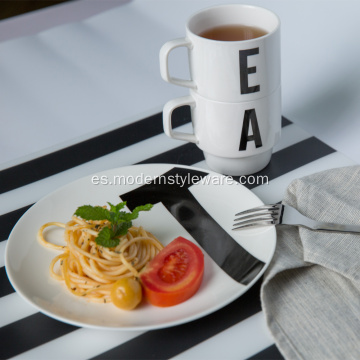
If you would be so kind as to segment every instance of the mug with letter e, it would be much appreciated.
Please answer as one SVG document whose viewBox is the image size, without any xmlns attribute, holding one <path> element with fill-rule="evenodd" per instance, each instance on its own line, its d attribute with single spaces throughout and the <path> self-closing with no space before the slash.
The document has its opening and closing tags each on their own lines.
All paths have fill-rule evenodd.
<svg viewBox="0 0 360 360">
<path fill-rule="evenodd" d="M 256 6 L 235 4 L 217 6 L 202 10 L 189 19 L 186 26 L 186 37 L 172 40 L 163 45 L 160 51 L 160 71 L 163 79 L 172 84 L 190 88 L 190 95 L 185 97 L 169 101 L 164 108 L 163 117 L 165 133 L 172 138 L 194 142 L 203 150 L 207 164 L 212 170 L 229 175 L 247 175 L 260 171 L 269 163 L 273 147 L 280 138 L 281 126 L 281 80 L 280 57 L 280 20 L 272 11 Z M 170 52 L 181 45 L 188 49 L 190 79 L 180 79 L 170 75 L 168 61 Z M 193 128 L 193 134 L 180 133 L 172 130 L 171 121 L 173 109 L 185 105 L 190 105 Z"/>
</svg>

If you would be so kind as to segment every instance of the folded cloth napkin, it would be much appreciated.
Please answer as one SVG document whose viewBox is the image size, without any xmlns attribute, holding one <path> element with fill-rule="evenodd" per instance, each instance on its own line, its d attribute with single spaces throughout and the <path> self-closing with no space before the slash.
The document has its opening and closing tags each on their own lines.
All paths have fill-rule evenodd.
<svg viewBox="0 0 360 360">
<path fill-rule="evenodd" d="M 264 276 L 261 292 L 262 305 L 268 326 L 280 351 L 286 359 L 360 359 L 360 234 L 347 234 L 313 231 L 293 226 L 282 225 L 277 227 L 277 246 L 274 257 Z M 352 166 L 324 171 L 293 181 L 287 189 L 283 202 L 295 207 L 306 216 L 321 221 L 354 224 L 360 224 L 360 166 Z"/>
</svg>

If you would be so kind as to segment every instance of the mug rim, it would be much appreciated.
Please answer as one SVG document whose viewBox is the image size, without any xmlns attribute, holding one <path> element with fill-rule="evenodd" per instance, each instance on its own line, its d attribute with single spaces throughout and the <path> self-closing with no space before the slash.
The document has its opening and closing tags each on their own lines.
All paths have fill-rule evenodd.
<svg viewBox="0 0 360 360">
<path fill-rule="evenodd" d="M 281 22 L 279 16 L 273 11 L 261 6 L 244 4 L 227 4 L 221 5 L 211 6 L 204 8 L 196 12 L 190 16 L 186 23 L 186 31 L 200 40 L 205 41 L 227 44 L 232 43 L 230 44 L 239 43 L 245 43 L 257 41 L 264 39 L 271 36 L 280 29 Z M 201 36 L 195 32 L 190 28 L 192 21 L 203 13 L 222 8 L 232 8 L 230 7 L 240 8 L 244 8 L 258 10 L 267 12 L 270 15 L 274 17 L 276 21 L 276 25 L 273 30 L 268 32 L 264 35 L 259 37 L 245 40 L 217 40 L 205 38 Z"/>
</svg>

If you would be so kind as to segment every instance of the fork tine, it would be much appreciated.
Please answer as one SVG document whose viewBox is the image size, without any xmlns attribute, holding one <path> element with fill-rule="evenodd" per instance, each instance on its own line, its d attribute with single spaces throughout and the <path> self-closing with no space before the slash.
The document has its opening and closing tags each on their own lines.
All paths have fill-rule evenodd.
<svg viewBox="0 0 360 360">
<path fill-rule="evenodd" d="M 275 225 L 274 221 L 273 220 L 267 221 L 263 220 L 258 222 L 253 222 L 246 224 L 244 224 L 237 226 L 237 224 L 232 225 L 235 226 L 232 230 L 240 230 L 245 228 L 258 227 L 273 225 Z"/>
<path fill-rule="evenodd" d="M 245 210 L 236 214 L 235 215 L 235 216 L 244 215 L 246 214 L 255 212 L 260 211 L 264 211 L 269 210 L 267 211 L 274 210 L 279 210 L 279 204 L 273 204 L 271 205 L 262 205 L 251 209 Z"/>
<path fill-rule="evenodd" d="M 268 216 L 256 217 L 244 220 L 242 220 L 232 225 L 234 226 L 238 226 L 245 225 L 253 223 L 256 223 L 264 221 L 270 221 L 274 222 L 276 220 L 270 215 Z"/>
<path fill-rule="evenodd" d="M 256 212 L 252 213 L 248 212 L 248 213 L 244 215 L 234 219 L 234 221 L 237 221 L 249 219 L 255 219 L 259 217 L 267 217 L 272 218 L 272 214 L 276 214 L 276 210 L 270 210 L 268 211 Z M 243 214 L 242 212 L 241 214 Z"/>
</svg>

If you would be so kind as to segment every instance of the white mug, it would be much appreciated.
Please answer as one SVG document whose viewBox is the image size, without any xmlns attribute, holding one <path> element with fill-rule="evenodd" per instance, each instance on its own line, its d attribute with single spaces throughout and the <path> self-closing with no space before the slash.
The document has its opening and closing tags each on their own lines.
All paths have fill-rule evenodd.
<svg viewBox="0 0 360 360">
<path fill-rule="evenodd" d="M 187 87 L 194 90 L 206 98 L 217 101 L 230 102 L 250 101 L 267 96 L 272 93 L 279 87 L 281 79 L 280 68 L 280 22 L 278 17 L 272 12 L 264 8 L 247 5 L 234 4 L 213 7 L 203 10 L 192 16 L 186 24 L 186 37 L 170 41 L 164 44 L 160 51 L 160 70 L 162 78 L 166 81 L 173 84 Z M 239 24 L 257 27 L 267 31 L 266 35 L 248 40 L 236 41 L 224 41 L 212 40 L 199 36 L 205 30 L 218 26 Z M 180 79 L 170 76 L 168 59 L 170 53 L 173 49 L 181 46 L 188 47 L 190 80 Z"/>
<path fill-rule="evenodd" d="M 279 139 L 281 130 L 281 90 L 280 85 L 273 93 L 260 99 L 245 102 L 229 103 L 210 100 L 190 89 L 190 95 L 171 100 L 163 108 L 163 124 L 165 133 L 171 138 L 195 143 L 203 152 L 208 166 L 214 171 L 229 175 L 247 175 L 260 171 L 269 163 L 273 147 Z M 175 109 L 189 104 L 191 111 L 193 133 L 185 133 L 177 131 L 172 128 L 172 114 Z"/>
</svg>

